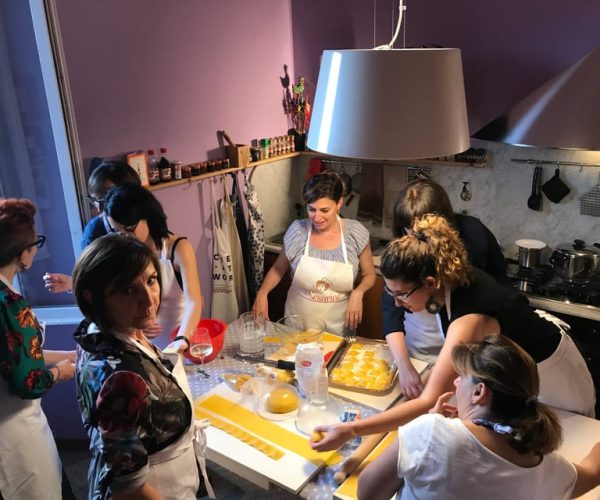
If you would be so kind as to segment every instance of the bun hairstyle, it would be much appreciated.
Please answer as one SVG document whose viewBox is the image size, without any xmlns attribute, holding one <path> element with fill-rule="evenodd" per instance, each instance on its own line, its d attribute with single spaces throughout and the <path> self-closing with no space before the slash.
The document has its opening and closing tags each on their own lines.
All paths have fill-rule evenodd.
<svg viewBox="0 0 600 500">
<path fill-rule="evenodd" d="M 114 293 L 130 283 L 144 271 L 149 264 L 153 264 L 158 274 L 158 282 L 160 287 L 160 264 L 153 252 L 144 244 L 132 236 L 120 234 L 109 234 L 94 241 L 83 251 L 76 263 L 73 272 L 73 292 L 78 306 L 86 319 L 97 324 L 102 331 L 110 331 L 111 326 L 105 311 L 104 306 L 106 296 Z M 86 290 L 91 292 L 91 297 L 84 294 Z"/>
<path fill-rule="evenodd" d="M 452 227 L 445 218 L 437 215 L 427 214 L 413 223 L 412 228 L 406 230 L 406 235 L 389 243 L 382 255 L 380 269 L 385 279 L 397 279 L 410 283 L 419 283 L 429 276 L 436 278 L 438 288 L 444 285 L 452 288 L 465 286 L 469 283 L 470 271 L 467 252 L 457 230 Z"/>
<path fill-rule="evenodd" d="M 560 446 L 562 439 L 562 429 L 557 416 L 544 404 L 537 400 L 539 389 L 539 377 L 536 364 L 529 354 L 511 340 L 501 335 L 486 336 L 481 342 L 469 342 L 460 344 L 453 349 L 452 358 L 456 371 L 462 376 L 468 376 L 476 383 L 484 383 L 492 392 L 488 419 L 511 427 L 516 433 L 506 435 L 510 445 L 522 454 L 530 452 L 540 455 L 550 453 Z"/>
<path fill-rule="evenodd" d="M 0 199 L 0 266 L 5 266 L 9 264 L 23 252 L 33 241 L 35 237 L 34 222 L 34 218 L 36 211 L 35 205 L 29 199 L 21 199 L 12 198 L 8 199 Z"/>
<path fill-rule="evenodd" d="M 302 198 L 305 204 L 313 203 L 318 200 L 324 198 L 328 198 L 337 203 L 343 196 L 345 187 L 340 175 L 333 171 L 325 171 L 311 176 L 305 183 L 302 189 Z"/>
<path fill-rule="evenodd" d="M 456 225 L 455 215 L 451 203 L 445 190 L 438 184 L 431 180 L 427 180 L 417 179 L 404 185 L 398 194 L 397 200 L 394 206 L 392 230 L 395 237 L 400 237 L 404 235 L 406 228 L 410 228 L 413 224 L 415 219 L 419 218 L 429 213 L 443 216 L 454 228 Z"/>
</svg>

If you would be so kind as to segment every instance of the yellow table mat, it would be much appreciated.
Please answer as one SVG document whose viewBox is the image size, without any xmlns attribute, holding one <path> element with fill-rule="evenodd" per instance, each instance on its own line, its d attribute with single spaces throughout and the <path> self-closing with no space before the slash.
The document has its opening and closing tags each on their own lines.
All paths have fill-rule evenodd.
<svg viewBox="0 0 600 500">
<path fill-rule="evenodd" d="M 252 433 L 304 458 L 317 466 L 324 464 L 331 465 L 341 461 L 341 457 L 337 452 L 333 451 L 320 453 L 315 451 L 310 447 L 308 438 L 299 435 L 261 417 L 245 407 L 220 396 L 213 394 L 205 399 L 196 401 L 196 405 L 203 409 L 223 417 Z"/>
<path fill-rule="evenodd" d="M 384 438 L 375 448 L 355 470 L 342 484 L 335 492 L 335 495 L 337 495 L 349 498 L 357 498 L 358 479 L 361 472 L 371 462 L 386 448 L 397 438 L 397 431 L 394 431 L 387 434 Z"/>
</svg>

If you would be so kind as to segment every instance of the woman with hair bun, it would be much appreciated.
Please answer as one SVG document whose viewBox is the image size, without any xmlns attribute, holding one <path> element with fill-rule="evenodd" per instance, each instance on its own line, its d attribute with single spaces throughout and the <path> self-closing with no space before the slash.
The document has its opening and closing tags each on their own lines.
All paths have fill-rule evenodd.
<svg viewBox="0 0 600 500">
<path fill-rule="evenodd" d="M 285 315 L 302 314 L 320 317 L 326 321 L 328 331 L 339 335 L 351 334 L 362 320 L 363 296 L 375 283 L 375 272 L 367 229 L 357 221 L 339 218 L 339 212 L 344 202 L 344 186 L 339 174 L 329 171 L 313 175 L 303 186 L 302 196 L 307 208 L 308 219 L 294 221 L 284 235 L 284 244 L 279 256 L 265 277 L 256 297 L 252 310 L 254 315 L 268 318 L 268 294 L 281 280 L 290 267 L 294 278 L 285 303 Z M 360 272 L 359 284 L 354 286 Z"/>
<path fill-rule="evenodd" d="M 594 417 L 595 395 L 594 384 L 584 359 L 567 333 L 568 325 L 546 313 L 539 313 L 531 308 L 526 297 L 508 285 L 503 285 L 481 270 L 470 266 L 464 246 L 458 234 L 443 217 L 428 215 L 416 221 L 406 235 L 388 244 L 382 256 L 380 269 L 385 280 L 385 290 L 394 297 L 397 306 L 412 311 L 426 311 L 435 316 L 445 337 L 445 342 L 427 383 L 419 397 L 405 402 L 378 415 L 356 422 L 315 428 L 327 433 L 325 439 L 312 445 L 320 451 L 336 448 L 357 434 L 369 434 L 391 430 L 428 411 L 442 394 L 449 390 L 456 375 L 451 356 L 454 347 L 465 342 L 481 340 L 488 335 L 501 335 L 509 338 L 525 350 L 536 362 L 540 378 L 540 401 L 558 408 Z"/>
<path fill-rule="evenodd" d="M 477 342 L 468 342 L 455 346 L 452 352 L 452 363 L 458 376 L 454 381 L 455 391 L 442 394 L 430 414 L 421 416 L 398 429 L 398 439 L 371 463 L 359 477 L 358 498 L 378 499 L 389 498 L 400 489 L 397 499 L 427 498 L 460 499 L 465 498 L 509 498 L 513 500 L 564 499 L 578 497 L 599 484 L 600 445 L 596 444 L 580 464 L 572 464 L 556 451 L 562 440 L 562 429 L 556 414 L 538 399 L 540 383 L 536 363 L 524 350 L 506 337 L 494 335 Z M 456 407 L 447 402 L 455 393 Z"/>
</svg>

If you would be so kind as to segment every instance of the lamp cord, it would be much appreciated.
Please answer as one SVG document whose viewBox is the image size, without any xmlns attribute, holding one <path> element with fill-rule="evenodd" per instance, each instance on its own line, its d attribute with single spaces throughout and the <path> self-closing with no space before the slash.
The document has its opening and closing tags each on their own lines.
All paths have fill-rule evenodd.
<svg viewBox="0 0 600 500">
<path fill-rule="evenodd" d="M 387 50 L 392 49 L 397 38 L 399 33 L 402 21 L 403 13 L 406 9 L 406 6 L 403 5 L 403 0 L 399 0 L 399 15 L 397 25 L 391 41 L 388 44 L 375 47 L 374 50 Z"/>
</svg>

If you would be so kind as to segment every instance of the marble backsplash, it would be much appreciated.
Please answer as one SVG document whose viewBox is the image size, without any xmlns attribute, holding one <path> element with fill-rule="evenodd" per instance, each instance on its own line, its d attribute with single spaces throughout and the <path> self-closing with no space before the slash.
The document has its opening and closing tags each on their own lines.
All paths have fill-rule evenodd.
<svg viewBox="0 0 600 500">
<path fill-rule="evenodd" d="M 477 143 L 475 147 L 485 147 L 489 156 L 488 166 L 481 168 L 454 166 L 431 167 L 431 177 L 445 188 L 449 195 L 455 211 L 468 213 L 481 219 L 497 237 L 507 257 L 516 257 L 516 247 L 514 241 L 521 238 L 530 238 L 544 241 L 551 248 L 579 237 L 589 243 L 600 242 L 600 218 L 581 214 L 579 197 L 586 193 L 600 182 L 600 167 L 561 166 L 560 171 L 561 178 L 572 191 L 558 204 L 551 202 L 543 195 L 542 211 L 533 211 L 527 207 L 527 200 L 531 192 L 534 165 L 512 162 L 511 158 L 592 163 L 600 165 L 600 152 L 588 152 L 566 151 L 536 148 L 524 148 L 494 143 Z M 265 216 L 265 233 L 267 237 L 283 232 L 296 216 L 294 204 L 300 202 L 300 192 L 309 160 L 308 157 L 282 160 L 256 169 L 254 180 Z M 406 168 L 387 165 L 385 183 L 390 189 L 385 190 L 384 225 L 376 225 L 364 222 L 373 236 L 387 237 L 391 235 L 389 212 L 394 200 L 391 192 L 403 184 L 406 178 Z M 358 200 L 342 210 L 344 216 L 354 218 L 359 204 Z M 460 196 L 464 181 L 468 181 L 472 196 L 471 200 L 463 201 Z M 543 183 L 554 175 L 555 165 L 543 165 Z M 352 176 L 357 169 L 356 163 L 349 162 L 345 167 L 345 172 Z M 327 166 L 339 171 L 340 165 L 334 163 Z M 362 165 L 363 172 L 369 168 Z"/>
<path fill-rule="evenodd" d="M 600 241 L 600 217 L 580 214 L 580 196 L 586 193 L 600 182 L 600 167 L 560 166 L 560 177 L 572 191 L 559 203 L 553 203 L 543 195 L 542 211 L 534 211 L 528 208 L 527 200 L 531 193 L 534 165 L 511 162 L 512 158 L 592 163 L 600 165 L 600 152 L 584 152 L 518 147 L 492 143 L 484 143 L 490 158 L 487 166 L 481 169 L 469 167 L 439 167 L 431 169 L 432 178 L 444 186 L 449 195 L 454 208 L 458 212 L 464 211 L 481 219 L 497 237 L 507 257 L 516 257 L 515 239 L 530 238 L 545 241 L 550 248 L 577 238 L 585 240 L 589 244 Z M 543 171 L 542 184 L 554 175 L 556 165 L 542 165 Z M 472 199 L 464 202 L 460 197 L 464 181 L 469 181 Z"/>
</svg>

